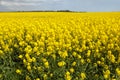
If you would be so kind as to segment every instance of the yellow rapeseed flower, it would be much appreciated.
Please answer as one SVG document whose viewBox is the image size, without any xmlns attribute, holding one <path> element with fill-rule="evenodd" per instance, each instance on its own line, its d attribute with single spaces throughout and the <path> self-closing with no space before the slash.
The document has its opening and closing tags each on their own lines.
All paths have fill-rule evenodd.
<svg viewBox="0 0 120 80">
<path fill-rule="evenodd" d="M 0 50 L 0 56 L 4 54 L 2 50 Z"/>
<path fill-rule="evenodd" d="M 116 68 L 116 72 L 119 77 L 120 75 L 120 69 L 118 68 Z"/>
<path fill-rule="evenodd" d="M 44 64 L 46 68 L 49 68 L 49 64 L 47 60 Z"/>
<path fill-rule="evenodd" d="M 70 72 L 68 70 L 65 75 L 65 80 L 71 80 Z"/>
<path fill-rule="evenodd" d="M 90 56 L 91 52 L 89 49 L 86 55 L 88 58 Z"/>
<path fill-rule="evenodd" d="M 67 51 L 61 52 L 60 50 L 59 53 L 60 57 L 65 58 L 69 55 L 68 54 Z"/>
<path fill-rule="evenodd" d="M 35 62 L 36 62 L 36 58 L 34 57 L 32 57 L 32 61 Z"/>
<path fill-rule="evenodd" d="M 21 59 L 23 58 L 23 55 L 21 55 L 17 56 Z"/>
<path fill-rule="evenodd" d="M 31 66 L 29 64 L 27 67 L 28 72 L 29 71 L 31 71 Z"/>
<path fill-rule="evenodd" d="M 36 78 L 35 80 L 40 80 L 40 78 Z"/>
<path fill-rule="evenodd" d="M 83 64 L 86 62 L 84 61 L 86 60 L 82 59 L 79 61 Z"/>
<path fill-rule="evenodd" d="M 21 74 L 21 70 L 17 69 L 16 72 L 17 74 Z"/>
<path fill-rule="evenodd" d="M 78 55 L 76 54 L 78 53 L 74 52 L 71 54 L 75 57 Z"/>
<path fill-rule="evenodd" d="M 58 66 L 61 67 L 65 65 L 66 63 L 64 61 L 60 61 L 59 63 L 58 61 Z"/>
<path fill-rule="evenodd" d="M 80 75 L 82 79 L 83 80 L 86 78 L 86 74 L 82 72 Z"/>
<path fill-rule="evenodd" d="M 108 79 L 110 75 L 110 71 L 108 70 L 104 71 L 103 70 L 104 78 L 107 79 Z"/>
<path fill-rule="evenodd" d="M 70 72 L 73 73 L 74 72 L 74 68 L 70 68 Z"/>
<path fill-rule="evenodd" d="M 75 66 L 76 64 L 75 60 L 72 64 L 72 66 Z"/>
</svg>

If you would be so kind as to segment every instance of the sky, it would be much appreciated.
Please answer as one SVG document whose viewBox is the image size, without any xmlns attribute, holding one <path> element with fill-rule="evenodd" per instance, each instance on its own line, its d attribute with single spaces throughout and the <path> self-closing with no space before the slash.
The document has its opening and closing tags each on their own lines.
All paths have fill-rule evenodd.
<svg viewBox="0 0 120 80">
<path fill-rule="evenodd" d="M 84 11 L 93 12 L 96 11 L 94 12 L 98 11 L 100 12 L 107 11 L 120 11 L 120 0 L 0 0 L 0 11 L 24 11 L 39 10 L 64 10 L 79 11 Z"/>
</svg>

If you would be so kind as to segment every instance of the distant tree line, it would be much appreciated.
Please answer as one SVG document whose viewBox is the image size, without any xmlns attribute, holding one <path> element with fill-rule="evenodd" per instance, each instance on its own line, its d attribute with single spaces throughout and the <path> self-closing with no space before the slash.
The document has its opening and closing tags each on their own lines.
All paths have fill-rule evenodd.
<svg viewBox="0 0 120 80">
<path fill-rule="evenodd" d="M 0 11 L 3 12 L 76 12 L 85 13 L 87 11 L 77 11 L 65 10 L 32 10 L 28 11 Z"/>
<path fill-rule="evenodd" d="M 32 11 L 15 11 L 18 12 L 83 12 L 83 13 L 87 11 L 77 11 L 65 10 L 34 10 Z"/>
<path fill-rule="evenodd" d="M 19 12 L 72 12 L 74 11 L 66 10 L 32 10 L 34 11 L 30 10 L 32 11 L 16 11 Z"/>
</svg>

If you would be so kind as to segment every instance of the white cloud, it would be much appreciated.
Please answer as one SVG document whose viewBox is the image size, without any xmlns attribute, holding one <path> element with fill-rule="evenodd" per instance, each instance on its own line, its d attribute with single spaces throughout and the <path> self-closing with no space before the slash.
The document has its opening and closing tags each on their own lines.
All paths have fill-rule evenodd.
<svg viewBox="0 0 120 80">
<path fill-rule="evenodd" d="M 48 8 L 57 4 L 55 3 L 59 3 L 64 0 L 1 0 L 0 3 L 0 5 L 6 7 L 11 10 L 27 10 L 34 9 L 38 9 L 38 10 L 43 8 L 44 9 L 48 9 L 46 8 L 50 9 Z"/>
<path fill-rule="evenodd" d="M 34 5 L 38 4 L 37 5 L 44 2 L 46 0 L 10 0 L 12 1 L 8 0 L 2 0 L 0 3 L 1 5 L 8 6 L 23 6 Z"/>
<path fill-rule="evenodd" d="M 27 3 L 19 2 L 21 3 L 15 2 L 3 1 L 2 0 L 1 5 L 8 6 L 18 6 L 31 5 L 35 5 L 35 3 Z"/>
<path fill-rule="evenodd" d="M 13 5 L 18 6 L 22 6 L 25 5 L 23 6 L 27 5 L 25 6 L 32 5 L 38 5 L 42 3 L 56 2 L 59 2 L 63 0 L 1 0 L 0 3 L 1 5 L 8 6 L 13 6 Z"/>
</svg>

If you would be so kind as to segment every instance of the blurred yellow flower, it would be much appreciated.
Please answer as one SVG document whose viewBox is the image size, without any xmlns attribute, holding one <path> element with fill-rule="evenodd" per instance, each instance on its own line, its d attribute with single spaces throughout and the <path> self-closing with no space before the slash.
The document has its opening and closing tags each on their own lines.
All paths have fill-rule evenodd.
<svg viewBox="0 0 120 80">
<path fill-rule="evenodd" d="M 17 74 L 21 74 L 21 70 L 17 69 L 16 72 Z"/>
<path fill-rule="evenodd" d="M 59 62 L 58 61 L 58 66 L 61 67 L 65 65 L 66 63 L 63 61 Z"/>
<path fill-rule="evenodd" d="M 119 77 L 120 75 L 120 69 L 118 68 L 116 68 L 116 72 Z"/>
<path fill-rule="evenodd" d="M 44 74 L 43 76 L 44 80 L 47 80 L 47 74 Z"/>
<path fill-rule="evenodd" d="M 107 79 L 108 79 L 110 75 L 110 71 L 108 70 L 104 71 L 103 70 L 104 78 Z"/>
<path fill-rule="evenodd" d="M 71 80 L 70 72 L 68 70 L 65 75 L 65 80 Z"/>
<path fill-rule="evenodd" d="M 21 59 L 23 58 L 23 55 L 21 55 L 17 56 Z"/>
<path fill-rule="evenodd" d="M 89 49 L 86 55 L 87 55 L 88 58 L 90 56 L 91 52 Z"/>
<path fill-rule="evenodd" d="M 80 75 L 82 79 L 83 80 L 86 78 L 86 74 L 82 72 Z"/>
<path fill-rule="evenodd" d="M 31 71 L 31 66 L 29 64 L 27 67 L 28 72 L 29 71 Z"/>
<path fill-rule="evenodd" d="M 76 54 L 78 53 L 74 52 L 71 54 L 75 57 L 78 55 Z"/>
<path fill-rule="evenodd" d="M 40 78 L 36 78 L 35 80 L 40 80 Z"/>
<path fill-rule="evenodd" d="M 70 72 L 73 73 L 74 72 L 74 68 L 70 68 Z"/>
<path fill-rule="evenodd" d="M 72 64 L 72 66 L 75 66 L 76 64 L 75 60 Z"/>
<path fill-rule="evenodd" d="M 34 57 L 32 57 L 32 61 L 35 62 L 36 62 L 36 58 Z"/>
<path fill-rule="evenodd" d="M 83 65 L 85 63 L 84 59 L 81 59 L 80 61 Z"/>
<path fill-rule="evenodd" d="M 49 68 L 49 64 L 47 60 L 44 64 L 46 68 Z"/>
<path fill-rule="evenodd" d="M 69 55 L 68 54 L 67 51 L 61 52 L 60 50 L 59 53 L 60 57 L 65 58 Z"/>
<path fill-rule="evenodd" d="M 0 56 L 4 54 L 2 50 L 0 50 Z"/>
</svg>

